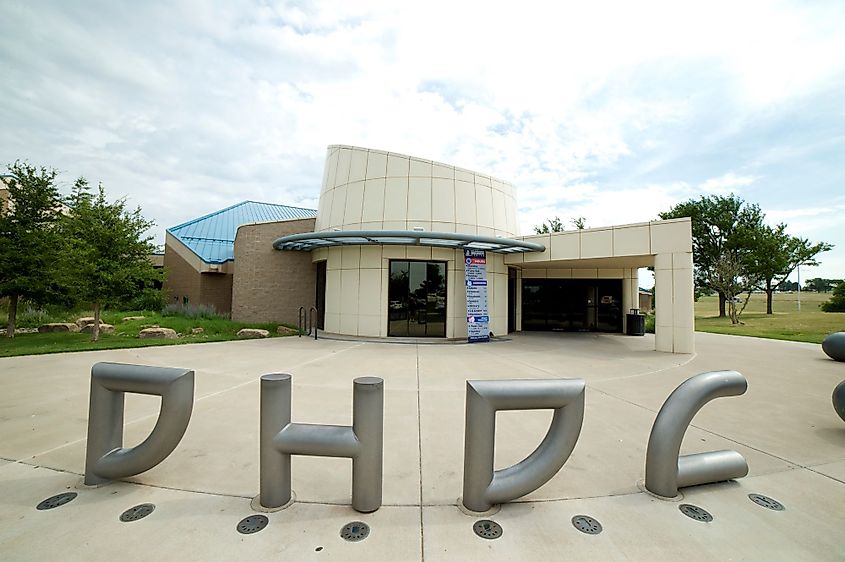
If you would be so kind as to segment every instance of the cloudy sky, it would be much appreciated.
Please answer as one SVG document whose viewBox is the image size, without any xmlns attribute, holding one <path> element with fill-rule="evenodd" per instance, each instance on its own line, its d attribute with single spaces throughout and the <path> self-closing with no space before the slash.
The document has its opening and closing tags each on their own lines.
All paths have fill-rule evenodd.
<svg viewBox="0 0 845 562">
<path fill-rule="evenodd" d="M 708 1 L 472 2 L 430 0 L 411 7 L 397 1 L 241 2 L 0 1 L 0 157 L 5 164 L 20 158 L 57 168 L 66 189 L 79 174 L 105 185 L 110 196 L 124 196 L 158 224 L 153 234 L 162 243 L 165 228 L 246 199 L 316 208 L 326 144 L 349 144 L 389 150 L 451 163 L 511 180 L 517 187 L 523 234 L 549 216 L 586 217 L 588 227 L 646 221 L 678 202 L 702 195 L 735 193 L 762 206 L 770 223 L 787 222 L 791 233 L 836 244 L 821 267 L 802 271 L 802 276 L 845 277 L 845 2 Z"/>
</svg>

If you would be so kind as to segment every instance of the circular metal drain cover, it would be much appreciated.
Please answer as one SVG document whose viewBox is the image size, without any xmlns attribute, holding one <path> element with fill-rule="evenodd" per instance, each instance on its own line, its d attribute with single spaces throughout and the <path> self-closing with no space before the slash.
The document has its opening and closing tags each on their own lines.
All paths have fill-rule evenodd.
<svg viewBox="0 0 845 562">
<path fill-rule="evenodd" d="M 772 498 L 759 494 L 748 494 L 748 498 L 756 504 L 771 510 L 780 511 L 785 511 L 785 506 L 776 500 Z"/>
<path fill-rule="evenodd" d="M 155 510 L 155 505 L 150 503 L 145 503 L 134 506 L 128 509 L 121 514 L 119 519 L 123 522 L 130 522 L 139 520 L 151 514 Z"/>
<path fill-rule="evenodd" d="M 690 504 L 681 504 L 679 507 L 680 511 L 686 516 L 701 522 L 708 522 L 713 521 L 713 516 L 703 508 Z"/>
<path fill-rule="evenodd" d="M 260 531 L 267 527 L 269 520 L 265 515 L 251 515 L 241 520 L 237 525 L 237 531 L 243 534 L 252 534 Z"/>
<path fill-rule="evenodd" d="M 351 542 L 357 542 L 365 539 L 370 534 L 370 528 L 366 523 L 358 521 L 354 521 L 343 526 L 340 532 L 340 536 L 344 539 Z"/>
<path fill-rule="evenodd" d="M 36 507 L 37 510 L 47 510 L 59 507 L 68 503 L 76 498 L 78 494 L 75 492 L 65 492 L 48 498 L 39 503 Z"/>
<path fill-rule="evenodd" d="M 473 525 L 473 529 L 476 535 L 485 539 L 496 539 L 502 536 L 503 530 L 499 524 L 491 520 L 479 520 Z"/>
<path fill-rule="evenodd" d="M 603 528 L 599 521 L 589 516 L 583 515 L 574 516 L 571 521 L 574 527 L 580 531 L 587 534 L 596 535 L 602 532 Z"/>
</svg>

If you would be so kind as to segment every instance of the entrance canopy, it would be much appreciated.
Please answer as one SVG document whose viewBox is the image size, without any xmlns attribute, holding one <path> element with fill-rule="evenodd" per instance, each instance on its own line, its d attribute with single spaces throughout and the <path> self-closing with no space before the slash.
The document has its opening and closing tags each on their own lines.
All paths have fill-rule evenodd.
<svg viewBox="0 0 845 562">
<path fill-rule="evenodd" d="M 372 245 L 416 245 L 458 249 L 467 248 L 505 254 L 532 252 L 543 252 L 546 247 L 542 244 L 506 238 L 480 236 L 476 235 L 444 232 L 430 232 L 411 230 L 376 230 L 354 231 L 339 231 L 304 233 L 281 237 L 273 242 L 273 247 L 278 250 L 291 250 L 306 251 L 335 246 Z"/>
</svg>

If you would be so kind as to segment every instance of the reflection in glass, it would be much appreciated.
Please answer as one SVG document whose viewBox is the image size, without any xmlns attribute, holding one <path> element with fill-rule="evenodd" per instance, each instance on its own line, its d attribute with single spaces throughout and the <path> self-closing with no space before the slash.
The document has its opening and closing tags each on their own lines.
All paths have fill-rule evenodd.
<svg viewBox="0 0 845 562">
<path fill-rule="evenodd" d="M 523 279 L 522 290 L 522 330 L 585 331 L 622 332 L 622 313 L 621 306 L 622 282 L 617 280 Z"/>
<path fill-rule="evenodd" d="M 388 336 L 423 337 L 445 337 L 446 319 L 446 262 L 391 261 L 388 294 Z"/>
</svg>

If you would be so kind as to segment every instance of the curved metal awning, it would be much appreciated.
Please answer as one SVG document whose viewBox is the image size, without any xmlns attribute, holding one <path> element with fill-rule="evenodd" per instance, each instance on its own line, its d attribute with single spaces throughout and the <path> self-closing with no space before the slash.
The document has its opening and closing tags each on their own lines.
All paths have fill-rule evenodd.
<svg viewBox="0 0 845 562">
<path fill-rule="evenodd" d="M 338 231 L 303 233 L 281 237 L 273 242 L 273 247 L 278 250 L 310 251 L 321 248 L 337 246 L 372 245 L 412 245 L 459 249 L 467 248 L 500 253 L 541 252 L 545 250 L 545 245 L 514 239 L 482 236 L 456 233 L 397 230 L 384 231 L 374 230 L 364 231 Z"/>
</svg>

